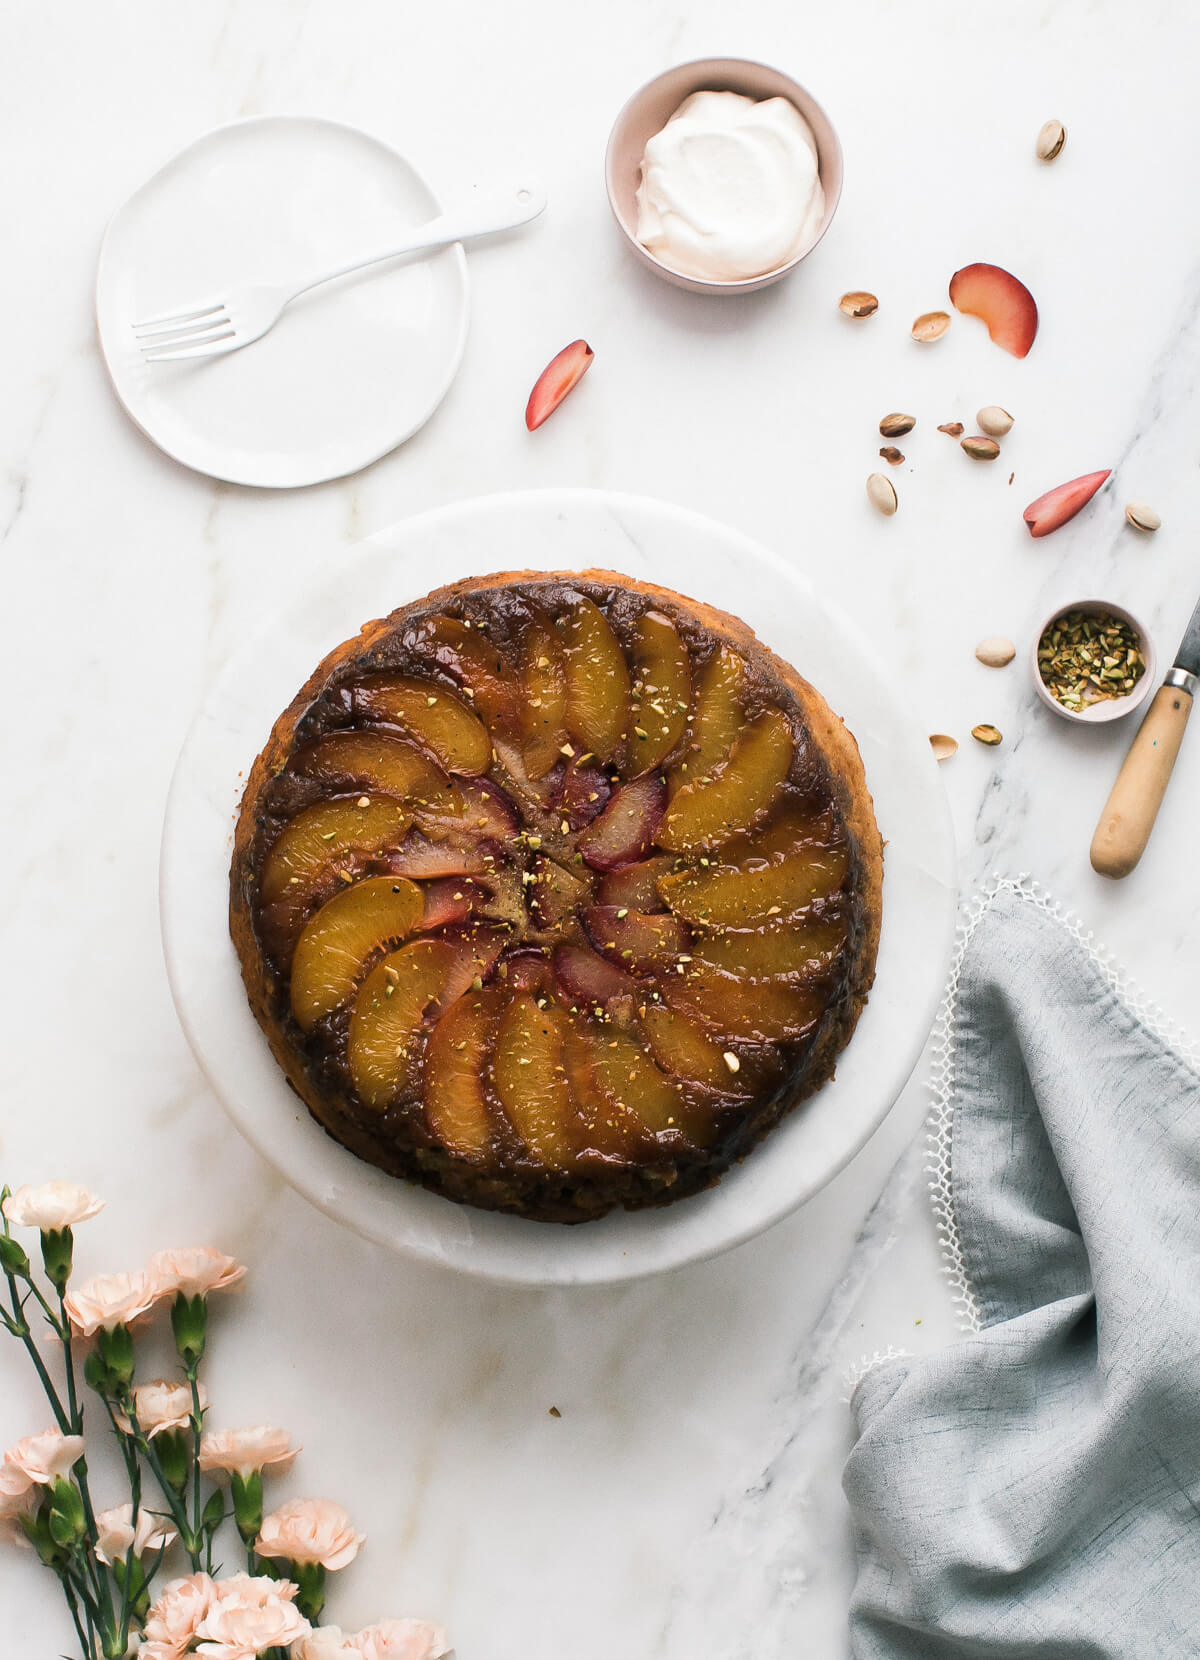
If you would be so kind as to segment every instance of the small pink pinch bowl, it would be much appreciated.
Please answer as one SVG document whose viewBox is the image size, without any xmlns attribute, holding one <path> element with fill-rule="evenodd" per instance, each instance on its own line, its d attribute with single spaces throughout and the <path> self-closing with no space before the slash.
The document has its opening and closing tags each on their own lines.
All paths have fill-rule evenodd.
<svg viewBox="0 0 1200 1660">
<path fill-rule="evenodd" d="M 840 143 L 827 114 L 807 90 L 782 72 L 755 61 L 732 58 L 709 58 L 682 64 L 659 75 L 634 93 L 618 114 L 608 141 L 605 164 L 607 192 L 613 215 L 636 258 L 659 276 L 681 288 L 703 294 L 747 294 L 773 284 L 792 272 L 822 239 L 835 215 L 843 184 L 843 157 Z M 701 279 L 675 271 L 638 243 L 636 193 L 640 180 L 642 158 L 647 141 L 661 130 L 681 103 L 695 91 L 731 91 L 760 101 L 780 96 L 792 103 L 811 128 L 816 145 L 819 175 L 825 198 L 825 213 L 809 244 L 786 263 L 752 278 L 719 281 Z"/>
<path fill-rule="evenodd" d="M 1044 704 L 1062 718 L 1078 724 L 1096 725 L 1120 719 L 1140 706 L 1157 686 L 1157 656 L 1152 637 L 1143 623 L 1125 608 L 1108 600 L 1083 599 L 1056 606 L 1040 623 L 1033 637 L 1029 657 L 1030 670 L 1034 689 Z M 1042 678 L 1038 661 L 1038 649 L 1042 636 L 1052 623 L 1071 611 L 1080 611 L 1086 615 L 1111 616 L 1123 622 L 1134 632 L 1145 663 L 1145 671 L 1131 692 L 1124 697 L 1099 700 L 1078 712 L 1066 708 L 1053 697 Z"/>
</svg>

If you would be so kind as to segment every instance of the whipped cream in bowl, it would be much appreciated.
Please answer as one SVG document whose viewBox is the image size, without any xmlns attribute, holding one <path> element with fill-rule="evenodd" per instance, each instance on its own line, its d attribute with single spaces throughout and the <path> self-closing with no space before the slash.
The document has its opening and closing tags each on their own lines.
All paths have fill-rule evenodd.
<svg viewBox="0 0 1200 1660">
<path fill-rule="evenodd" d="M 739 281 L 764 275 L 793 260 L 811 245 L 823 219 L 825 203 L 815 141 L 810 127 L 793 104 L 782 96 L 758 101 L 733 91 L 693 92 L 645 146 L 637 194 L 639 243 L 676 272 L 710 281 Z"/>
<path fill-rule="evenodd" d="M 676 285 L 707 293 L 748 292 L 776 281 L 793 269 L 819 242 L 835 212 L 843 179 L 841 149 L 829 119 L 809 93 L 778 71 L 743 60 L 722 59 L 682 65 L 651 82 L 631 98 L 614 123 L 606 160 L 608 191 L 615 218 L 639 260 Z"/>
</svg>

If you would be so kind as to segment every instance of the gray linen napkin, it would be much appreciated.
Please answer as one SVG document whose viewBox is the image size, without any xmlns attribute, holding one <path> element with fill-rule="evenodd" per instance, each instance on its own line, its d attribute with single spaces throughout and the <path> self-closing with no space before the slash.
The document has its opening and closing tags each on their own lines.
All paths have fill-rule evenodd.
<svg viewBox="0 0 1200 1660">
<path fill-rule="evenodd" d="M 929 1358 L 892 1360 L 868 1372 L 852 1397 L 859 1435 L 843 1478 L 856 1522 L 860 1566 L 851 1609 L 851 1650 L 857 1660 L 1167 1660 L 1200 1655 L 1200 1076 L 1123 991 L 1117 977 L 1034 892 L 1004 882 L 976 909 L 952 984 L 941 1125 L 943 1237 L 972 1335 Z"/>
</svg>

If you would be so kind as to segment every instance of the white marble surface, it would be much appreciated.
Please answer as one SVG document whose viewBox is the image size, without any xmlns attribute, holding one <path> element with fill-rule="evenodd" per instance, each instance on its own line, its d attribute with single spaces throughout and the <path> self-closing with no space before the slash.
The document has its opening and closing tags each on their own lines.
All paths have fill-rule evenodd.
<svg viewBox="0 0 1200 1660">
<path fill-rule="evenodd" d="M 6 169 L 5 362 L 0 428 L 3 642 L 11 695 L 3 742 L 3 1174 L 11 1181 L 70 1172 L 110 1197 L 79 1246 L 87 1268 L 117 1268 L 172 1240 L 212 1239 L 252 1261 L 253 1285 L 222 1321 L 210 1377 L 221 1421 L 277 1416 L 308 1445 L 288 1488 L 337 1494 L 372 1538 L 332 1604 L 348 1625 L 394 1610 L 444 1617 L 464 1659 L 841 1655 L 852 1557 L 837 1473 L 849 1430 L 837 1380 L 861 1350 L 945 1341 L 953 1333 L 910 1141 L 924 1107 L 918 1084 L 843 1177 L 775 1231 L 715 1262 L 617 1291 L 498 1291 L 404 1264 L 353 1239 L 285 1190 L 239 1139 L 209 1095 L 179 1033 L 163 977 L 156 917 L 157 846 L 164 795 L 183 731 L 211 676 L 268 606 L 363 535 L 421 508 L 498 489 L 580 483 L 661 495 L 730 522 L 798 561 L 859 618 L 922 723 L 965 739 L 945 775 L 960 836 L 962 881 L 1027 868 L 1083 915 L 1172 1016 L 1195 1024 L 1197 879 L 1192 856 L 1200 745 L 1192 735 L 1147 859 L 1125 884 L 1107 887 L 1088 870 L 1086 845 L 1129 731 L 1072 732 L 1038 707 L 1019 667 L 988 672 L 970 654 L 982 634 L 1027 634 L 1053 600 L 1101 590 L 1145 615 L 1169 655 L 1195 598 L 1200 275 L 1191 216 L 1200 125 L 1191 77 L 1200 26 L 1186 8 L 1110 0 L 1001 8 L 787 7 L 778 0 L 653 4 L 419 7 L 376 0 L 99 7 L 9 7 L 0 26 L 0 130 Z M 463 372 L 419 437 L 357 479 L 285 496 L 217 486 L 165 460 L 124 420 L 106 383 L 93 336 L 89 286 L 106 214 L 165 157 L 212 124 L 263 111 L 312 111 L 359 123 L 399 145 L 446 194 L 497 167 L 543 171 L 553 206 L 527 238 L 471 254 L 475 309 Z M 831 235 L 791 282 L 740 302 L 677 293 L 634 266 L 608 221 L 600 167 L 610 118 L 632 87 L 668 63 L 720 51 L 774 60 L 812 87 L 840 126 L 847 186 Z M 949 273 L 974 258 L 1010 264 L 1038 295 L 1043 327 L 1029 359 L 1015 363 L 963 318 L 930 350 L 908 341 L 910 318 L 942 302 Z M 27 1558 L 0 1556 L 0 1636 L 5 1654 L 51 1655 L 66 1645 L 65 1621 Z M 568 406 L 531 438 L 520 419 L 530 380 L 559 345 L 581 333 L 597 363 Z M 1030 542 L 1019 509 L 1051 483 L 1112 464 L 1115 488 L 1050 541 Z M 890 522 L 865 504 L 879 415 L 898 406 L 919 415 Z M 995 401 L 1018 416 L 1001 463 L 976 467 L 934 428 Z M 6 1355 L 0 1417 L 4 1444 L 45 1418 L 32 1386 Z M 1050 114 L 1067 122 L 1068 148 L 1052 169 L 1034 163 L 1033 135 Z M 835 311 L 839 293 L 862 285 L 881 296 L 879 316 L 855 327 Z M 1127 498 L 1151 500 L 1165 523 L 1151 540 L 1122 526 Z M 1006 743 L 985 752 L 965 737 L 976 720 L 999 724 Z"/>
</svg>

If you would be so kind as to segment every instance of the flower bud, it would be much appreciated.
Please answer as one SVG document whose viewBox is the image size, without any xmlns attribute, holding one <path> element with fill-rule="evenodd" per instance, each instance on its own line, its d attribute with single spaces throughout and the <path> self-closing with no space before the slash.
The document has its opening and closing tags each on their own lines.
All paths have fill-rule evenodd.
<svg viewBox="0 0 1200 1660">
<path fill-rule="evenodd" d="M 58 1478 L 53 1484 L 48 1520 L 49 1532 L 55 1543 L 68 1550 L 73 1549 L 85 1536 L 87 1529 L 86 1520 L 81 1495 L 74 1483 Z"/>
<path fill-rule="evenodd" d="M 109 1330 L 101 1329 L 96 1333 L 97 1351 L 109 1378 L 115 1386 L 114 1393 L 128 1389 L 134 1374 L 134 1355 L 132 1335 L 125 1324 L 116 1324 Z"/>
<path fill-rule="evenodd" d="M 118 1392 L 117 1382 L 110 1374 L 106 1365 L 98 1352 L 93 1349 L 87 1355 L 84 1362 L 84 1377 L 89 1387 L 103 1398 L 110 1399 Z"/>
<path fill-rule="evenodd" d="M 204 1353 L 206 1340 L 207 1300 L 203 1294 L 189 1297 L 181 1293 L 176 1298 L 172 1308 L 171 1319 L 177 1352 L 187 1366 L 197 1365 Z"/>
<path fill-rule="evenodd" d="M 210 1496 L 204 1507 L 201 1520 L 201 1527 L 211 1540 L 225 1520 L 225 1504 L 223 1492 L 217 1488 Z"/>
<path fill-rule="evenodd" d="M 189 1446 L 187 1437 L 180 1430 L 164 1431 L 155 1438 L 153 1443 L 165 1479 L 175 1492 L 181 1494 L 186 1490 L 189 1474 Z"/>
<path fill-rule="evenodd" d="M 299 1587 L 296 1599 L 296 1605 L 304 1616 L 314 1623 L 318 1621 L 325 1605 L 326 1597 L 325 1589 L 326 1569 L 319 1561 L 291 1564 L 292 1577 Z"/>
<path fill-rule="evenodd" d="M 28 1256 L 17 1240 L 6 1234 L 0 1234 L 0 1267 L 5 1273 L 27 1278 L 30 1266 Z"/>
<path fill-rule="evenodd" d="M 61 1298 L 64 1294 L 72 1271 L 73 1255 L 73 1236 L 71 1228 L 67 1227 L 43 1230 L 40 1234 L 43 1264 L 48 1278 Z"/>
<path fill-rule="evenodd" d="M 251 1545 L 258 1537 L 263 1522 L 263 1489 L 261 1472 L 255 1471 L 244 1477 L 236 1472 L 231 1477 L 231 1492 L 234 1516 L 239 1534 L 245 1544 Z"/>
</svg>

